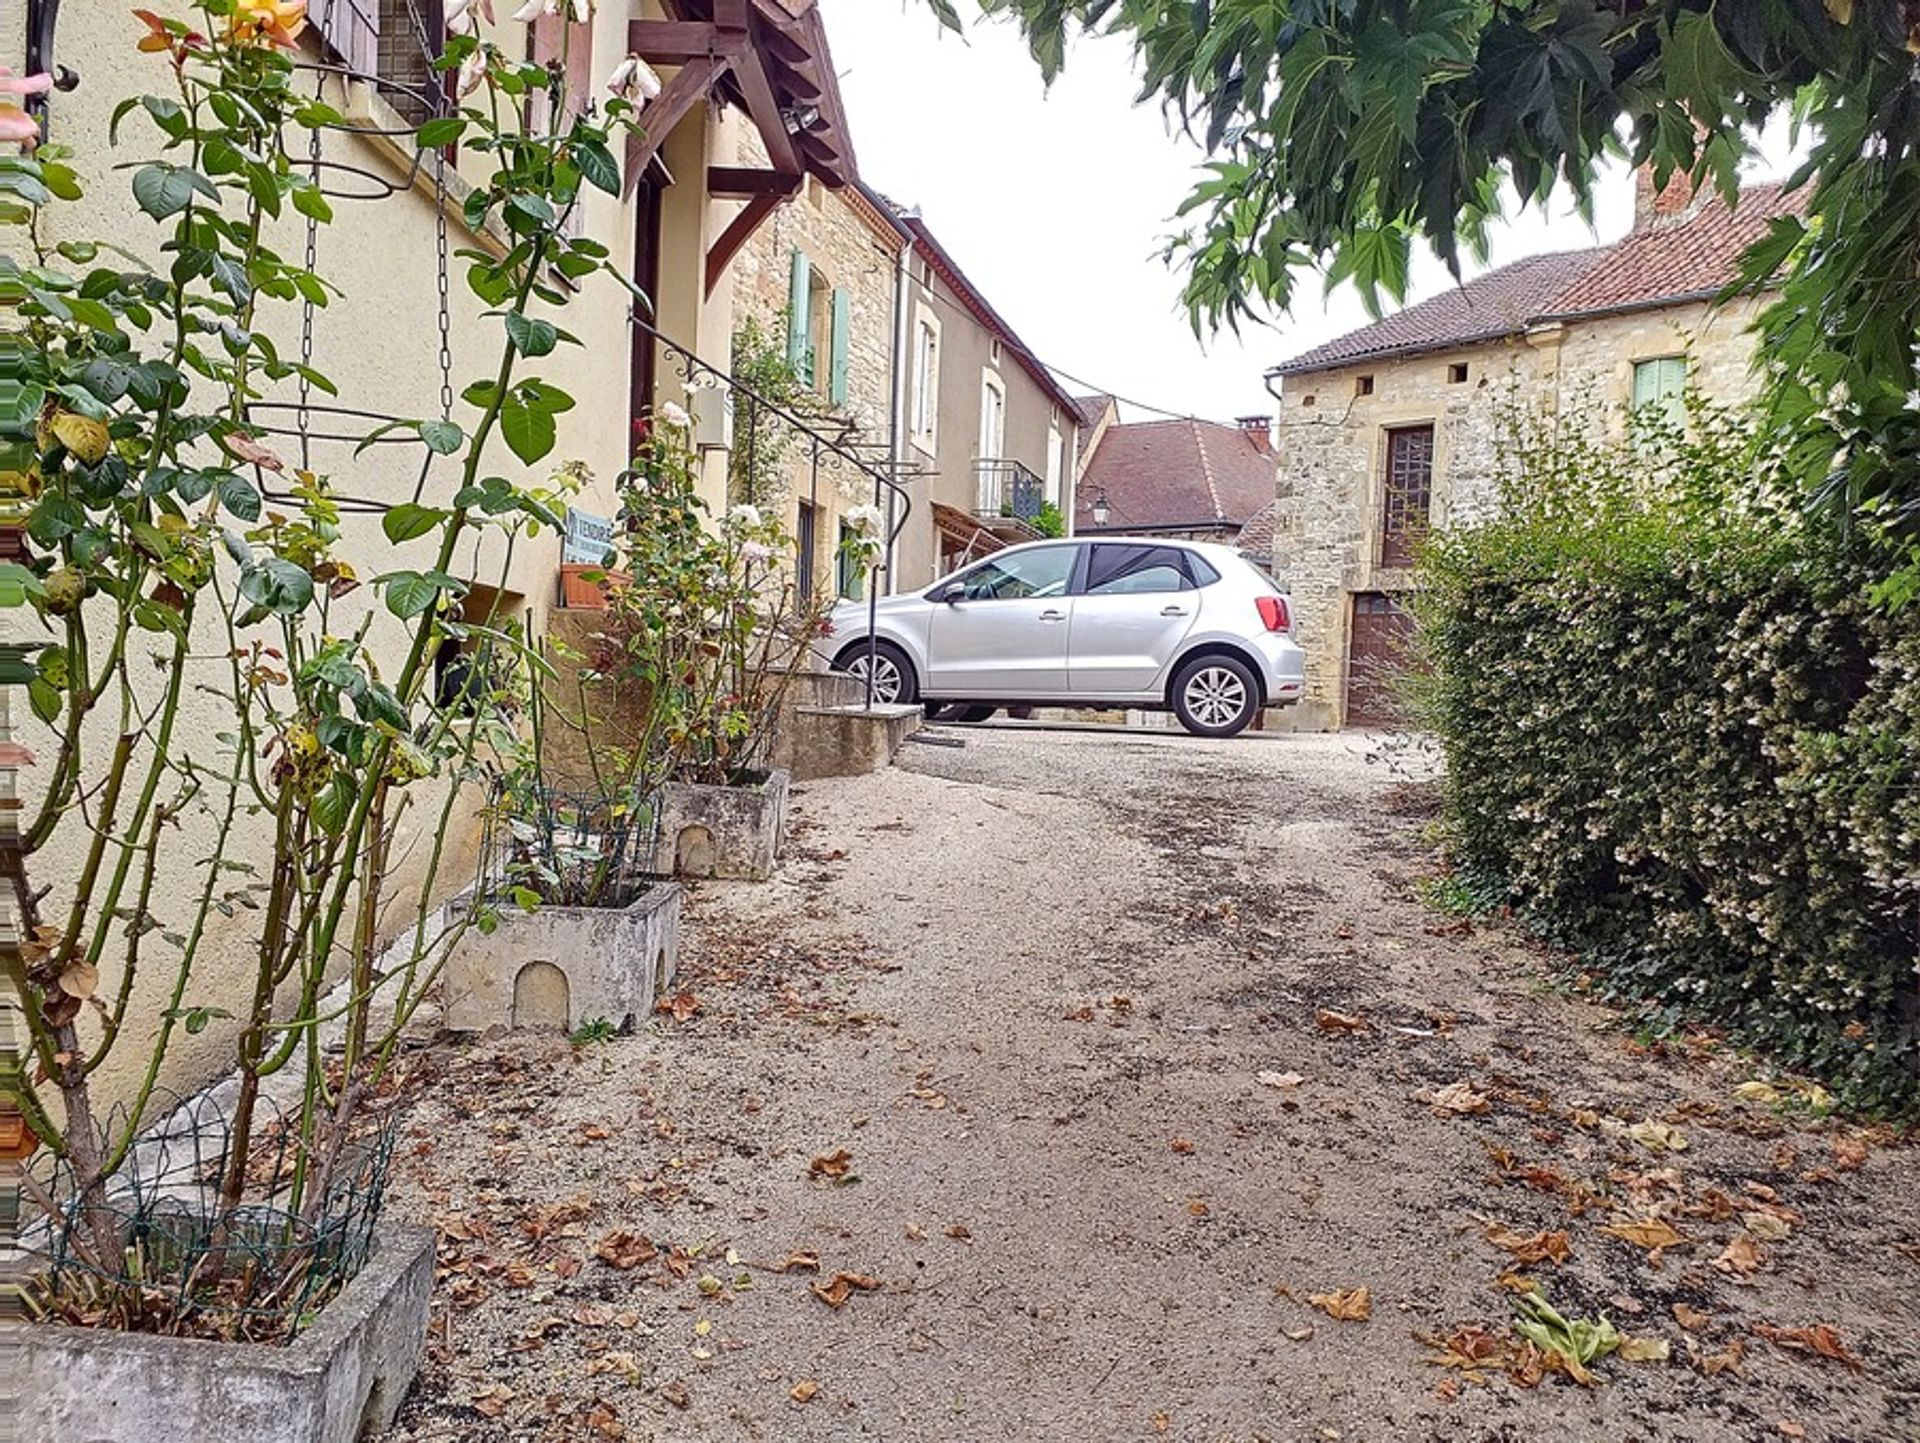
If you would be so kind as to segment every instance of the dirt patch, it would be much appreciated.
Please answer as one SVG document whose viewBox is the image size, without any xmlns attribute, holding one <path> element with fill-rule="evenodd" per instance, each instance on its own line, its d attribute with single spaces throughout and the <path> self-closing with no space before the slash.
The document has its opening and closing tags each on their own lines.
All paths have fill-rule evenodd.
<svg viewBox="0 0 1920 1443">
<path fill-rule="evenodd" d="M 1912 1150 L 1878 1132 L 1805 1115 L 1803 1099 L 1741 1096 L 1755 1070 L 1707 1042 L 1645 1047 L 1604 1011 L 1552 990 L 1528 948 L 1494 931 L 1441 925 L 1413 896 L 1427 809 L 1418 779 L 1345 738 L 1251 737 L 1232 743 L 983 726 L 960 748 L 917 748 L 892 772 L 798 789 L 796 847 L 773 883 L 703 885 L 687 909 L 684 1014 L 585 1050 L 524 1034 L 436 1052 L 440 1079 L 409 1115 L 392 1205 L 443 1229 L 433 1355 L 393 1438 L 1519 1440 L 1910 1440 L 1920 1436 L 1920 1199 Z M 1517 1279 L 1533 1280 L 1568 1318 L 1600 1317 L 1666 1360 L 1595 1362 L 1592 1387 L 1522 1365 L 1446 1366 L 1449 1340 L 1510 1339 Z M 1367 1289 L 1365 1320 L 1339 1321 L 1324 1300 Z"/>
</svg>

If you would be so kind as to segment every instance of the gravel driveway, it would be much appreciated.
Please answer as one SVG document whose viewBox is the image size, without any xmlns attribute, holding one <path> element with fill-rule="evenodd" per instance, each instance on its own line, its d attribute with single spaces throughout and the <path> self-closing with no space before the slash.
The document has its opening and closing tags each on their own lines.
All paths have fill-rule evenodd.
<svg viewBox="0 0 1920 1443">
<path fill-rule="evenodd" d="M 1648 1047 L 1603 1010 L 1549 986 L 1541 960 L 1501 931 L 1451 924 L 1422 906 L 1424 802 L 1405 765 L 1358 737 L 1250 736 L 1234 741 L 1013 725 L 945 731 L 965 746 L 912 745 L 887 773 L 801 788 L 788 858 L 770 884 L 706 884 L 691 893 L 681 981 L 697 1010 L 599 1045 L 524 1034 L 427 1052 L 397 1166 L 393 1207 L 444 1229 L 433 1348 L 394 1439 L 1063 1440 L 1920 1440 L 1920 1198 L 1914 1152 L 1887 1133 L 1810 1117 L 1804 1093 L 1736 1092 L 1760 1072 L 1703 1040 Z M 1517 1299 L 1531 1283 L 1567 1318 L 1605 1316 L 1632 1342 L 1577 1383 L 1511 1334 Z"/>
</svg>

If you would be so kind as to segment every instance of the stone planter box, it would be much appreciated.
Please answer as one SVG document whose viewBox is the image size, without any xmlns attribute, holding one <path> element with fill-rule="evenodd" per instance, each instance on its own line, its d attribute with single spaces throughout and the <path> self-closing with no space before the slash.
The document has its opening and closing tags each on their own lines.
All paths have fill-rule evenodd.
<svg viewBox="0 0 1920 1443">
<path fill-rule="evenodd" d="M 773 872 L 785 830 L 790 788 L 790 773 L 776 769 L 758 786 L 724 786 L 671 782 L 661 792 L 658 842 L 653 870 L 664 875 L 755 880 L 766 880 Z"/>
<path fill-rule="evenodd" d="M 20 1371 L 15 1376 L 22 1439 L 66 1439 L 78 1443 L 357 1443 L 389 1429 L 423 1356 L 435 1259 L 435 1234 L 429 1227 L 383 1224 L 366 1265 L 305 1331 L 284 1347 L 48 1325 L 11 1329 Z"/>
<path fill-rule="evenodd" d="M 650 1013 L 656 1000 L 668 991 L 677 969 L 682 892 L 676 883 L 656 880 L 625 908 L 544 907 L 530 914 L 507 902 L 497 907 L 498 925 L 489 936 L 470 926 L 457 944 L 444 970 L 445 1027 L 454 1032 L 480 1032 L 496 1026 L 557 1028 L 569 1032 L 592 1020 L 602 1018 L 624 1029 Z M 456 919 L 475 905 L 469 895 L 448 904 Z"/>
</svg>

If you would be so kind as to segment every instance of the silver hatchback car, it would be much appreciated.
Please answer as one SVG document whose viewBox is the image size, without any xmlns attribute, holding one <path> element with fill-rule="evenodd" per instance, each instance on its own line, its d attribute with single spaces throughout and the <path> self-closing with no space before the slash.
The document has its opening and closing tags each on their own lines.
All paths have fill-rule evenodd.
<svg viewBox="0 0 1920 1443">
<path fill-rule="evenodd" d="M 1002 706 L 1171 709 L 1188 732 L 1215 738 L 1245 730 L 1263 707 L 1299 703 L 1304 689 L 1304 654 L 1294 639 L 1290 601 L 1271 580 L 1229 546 L 1149 538 L 1043 540 L 1002 550 L 919 591 L 881 599 L 873 607 L 874 630 L 869 641 L 869 602 L 844 602 L 832 612 L 834 668 L 864 676 L 871 660 L 876 698 L 886 702 L 921 703 L 962 720 L 980 720 Z"/>
</svg>

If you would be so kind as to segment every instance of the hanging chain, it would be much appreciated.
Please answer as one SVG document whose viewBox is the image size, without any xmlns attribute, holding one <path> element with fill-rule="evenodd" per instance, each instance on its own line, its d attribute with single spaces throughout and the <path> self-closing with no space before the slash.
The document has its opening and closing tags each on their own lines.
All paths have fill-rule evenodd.
<svg viewBox="0 0 1920 1443">
<path fill-rule="evenodd" d="M 296 421 L 302 470 L 311 471 L 309 402 L 311 391 L 310 374 L 314 347 L 314 302 L 303 294 L 301 317 L 300 352 L 301 369 L 298 380 Z M 318 220 L 309 215 L 306 220 L 304 244 L 304 265 L 309 277 L 313 277 L 317 263 Z M 320 182 L 321 140 L 320 127 L 316 125 L 308 131 L 308 166 L 311 182 L 317 189 Z M 324 0 L 318 27 L 323 38 L 331 33 L 335 0 Z M 326 71 L 322 68 L 315 78 L 315 101 L 323 100 Z"/>
</svg>

